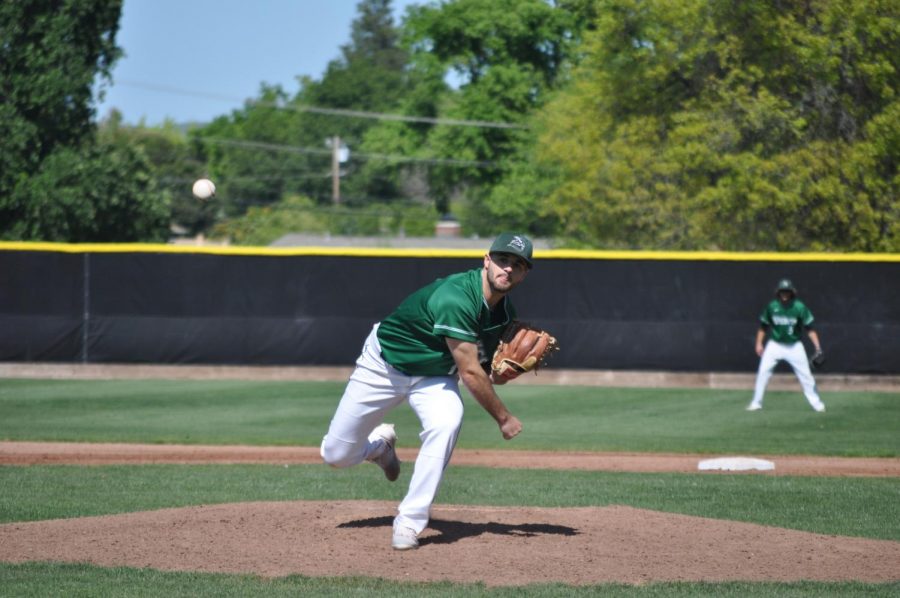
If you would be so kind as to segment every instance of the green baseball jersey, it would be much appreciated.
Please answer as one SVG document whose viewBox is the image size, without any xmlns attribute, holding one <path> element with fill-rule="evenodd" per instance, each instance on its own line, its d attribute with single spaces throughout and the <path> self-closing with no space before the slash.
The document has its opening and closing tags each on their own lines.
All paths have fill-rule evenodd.
<svg viewBox="0 0 900 598">
<path fill-rule="evenodd" d="M 795 298 L 787 304 L 783 304 L 777 299 L 770 302 L 764 309 L 759 317 L 761 324 L 768 328 L 770 339 L 780 343 L 793 343 L 801 339 L 801 334 L 804 328 L 811 328 L 814 318 L 808 307 L 801 301 Z"/>
<path fill-rule="evenodd" d="M 446 341 L 447 337 L 478 344 L 482 364 L 493 353 L 505 328 L 515 317 L 515 311 L 508 297 L 504 297 L 493 310 L 488 307 L 483 294 L 480 268 L 439 279 L 415 292 L 405 299 L 398 308 L 380 323 L 377 334 L 385 361 L 400 371 L 413 376 L 444 376 L 456 373 L 456 365 Z"/>
</svg>

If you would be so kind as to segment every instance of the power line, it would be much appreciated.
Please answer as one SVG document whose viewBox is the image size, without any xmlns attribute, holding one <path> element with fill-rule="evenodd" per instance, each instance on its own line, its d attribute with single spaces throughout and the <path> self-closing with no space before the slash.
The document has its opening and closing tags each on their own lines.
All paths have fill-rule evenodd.
<svg viewBox="0 0 900 598">
<path fill-rule="evenodd" d="M 202 136 L 196 138 L 197 140 L 214 145 L 221 145 L 265 150 L 291 153 L 325 155 L 331 156 L 333 150 L 289 145 L 247 140 L 240 140 L 216 137 L 208 137 Z"/>
<path fill-rule="evenodd" d="M 528 126 L 512 123 L 489 121 L 423 117 L 355 110 L 318 107 L 306 105 L 288 104 L 258 100 L 250 100 L 254 105 L 259 106 L 329 115 L 380 120 L 408 122 L 452 126 L 463 126 L 487 128 L 512 129 L 527 129 Z M 120 80 L 115 84 L 131 87 L 166 93 L 195 97 L 203 97 L 233 103 L 240 103 L 246 100 L 225 95 L 150 83 L 128 80 Z"/>
<path fill-rule="evenodd" d="M 328 149 L 315 148 L 246 140 L 238 140 L 216 137 L 196 137 L 197 140 L 215 145 L 222 145 L 291 153 L 325 155 L 331 156 L 332 150 Z M 442 158 L 418 158 L 405 156 L 374 153 L 355 152 L 351 155 L 357 158 L 391 161 L 399 163 L 417 163 L 485 168 L 493 168 L 500 167 L 498 163 L 491 161 L 478 161 Z"/>
<path fill-rule="evenodd" d="M 259 182 L 274 181 L 278 182 L 287 181 L 317 179 L 330 178 L 332 174 L 326 171 L 320 171 L 316 172 L 310 171 L 284 171 L 283 174 L 260 175 L 250 176 L 230 176 L 220 180 L 230 183 L 236 183 Z M 180 187 L 180 186 L 193 183 L 197 177 L 173 177 L 172 176 L 159 178 L 159 184 L 166 187 Z"/>
</svg>

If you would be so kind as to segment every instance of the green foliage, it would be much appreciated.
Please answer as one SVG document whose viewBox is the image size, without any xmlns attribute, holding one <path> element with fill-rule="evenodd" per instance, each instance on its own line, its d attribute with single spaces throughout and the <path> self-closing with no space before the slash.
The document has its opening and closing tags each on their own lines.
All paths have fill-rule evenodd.
<svg viewBox="0 0 900 598">
<path fill-rule="evenodd" d="M 258 98 L 185 135 L 173 128 L 122 127 L 115 116 L 104 123 L 97 139 L 106 149 L 93 148 L 92 90 L 107 77 L 120 52 L 115 43 L 122 0 L 23 0 L 0 5 L 0 239 L 158 240 L 162 237 L 155 214 L 171 205 L 171 223 L 191 234 L 207 232 L 221 219 L 220 233 L 260 243 L 293 231 L 278 226 L 302 226 L 306 231 L 365 234 L 431 229 L 383 212 L 431 203 L 439 215 L 454 213 L 466 234 L 490 235 L 499 227 L 521 229 L 571 247 L 900 252 L 900 88 L 900 6 L 895 0 L 791 2 L 710 2 L 703 0 L 457 0 L 412 5 L 399 27 L 392 21 L 390 0 L 361 0 L 347 42 L 319 80 L 303 76 L 296 96 L 262 82 Z M 84 172 L 120 172 L 132 185 L 114 184 L 120 199 L 108 198 L 80 174 L 74 152 L 83 152 Z M 350 160 L 340 165 L 341 208 L 332 207 L 332 152 L 328 143 L 337 136 L 350 150 Z M 201 175 L 213 178 L 219 190 L 217 202 L 200 203 L 189 196 L 190 183 Z M 445 121 L 439 124 L 353 117 L 340 110 L 391 113 Z M 306 197 L 325 211 L 287 217 L 283 198 Z M 143 214 L 128 231 L 118 224 L 124 193 L 136 193 L 130 207 Z M 447 120 L 488 121 L 512 126 L 460 126 Z M 104 216 L 88 221 L 107 208 L 114 231 L 100 232 Z M 78 184 L 87 205 L 78 207 Z"/>
<path fill-rule="evenodd" d="M 573 26 L 568 12 L 556 9 L 548 3 L 541 0 L 456 0 L 438 5 L 426 5 L 414 8 L 405 23 L 407 42 L 417 52 L 426 52 L 461 76 L 466 84 L 476 83 L 498 65 L 516 66 L 539 73 L 545 85 L 550 86 L 558 75 L 565 55 L 567 38 Z"/>
<path fill-rule="evenodd" d="M 42 161 L 40 170 L 18 184 L 10 197 L 0 199 L 0 209 L 13 216 L 1 237 L 12 240 L 36 240 L 66 242 L 159 242 L 167 240 L 169 224 L 169 206 L 156 189 L 146 160 L 139 150 L 128 145 L 97 144 L 83 148 L 60 147 Z"/>
<path fill-rule="evenodd" d="M 120 112 L 114 110 L 99 126 L 98 137 L 99 142 L 139 148 L 146 158 L 164 203 L 171 206 L 171 222 L 173 226 L 181 227 L 186 235 L 195 235 L 209 229 L 215 221 L 219 202 L 199 201 L 191 193 L 192 184 L 197 179 L 207 175 L 204 163 L 195 145 L 189 143 L 187 135 L 173 123 L 168 122 L 159 127 L 123 126 Z"/>
<path fill-rule="evenodd" d="M 371 112 L 395 112 L 411 88 L 411 79 L 407 71 L 408 57 L 406 50 L 400 45 L 400 31 L 394 24 L 389 0 L 363 0 L 357 6 L 358 15 L 351 26 L 351 42 L 341 47 L 341 57 L 330 62 L 321 81 L 317 82 L 308 81 L 292 103 L 298 106 L 311 105 Z M 403 196 L 403 170 L 371 168 L 369 158 L 354 157 L 366 153 L 364 141 L 368 131 L 378 126 L 377 120 L 338 116 L 304 115 L 303 132 L 314 143 L 336 136 L 351 150 L 350 160 L 342 165 L 341 197 L 344 204 L 365 208 L 371 202 L 388 202 Z M 330 197 L 329 188 L 313 195 L 322 201 Z M 390 154 L 386 147 L 373 150 L 375 154 Z"/>
<path fill-rule="evenodd" d="M 390 198 L 403 197 L 426 203 L 433 203 L 428 182 L 430 164 L 410 161 L 403 158 L 427 160 L 434 158 L 427 145 L 427 139 L 433 125 L 418 122 L 412 123 L 384 119 L 365 131 L 360 148 L 368 157 L 358 175 L 367 181 L 366 188 L 377 196 Z M 438 116 L 441 99 L 447 96 L 449 89 L 443 79 L 444 69 L 434 60 L 420 60 L 417 68 L 408 72 L 408 90 L 398 102 L 396 112 L 413 117 L 434 118 Z"/>
<path fill-rule="evenodd" d="M 265 206 L 279 201 L 283 195 L 297 192 L 306 187 L 309 180 L 325 181 L 330 167 L 330 152 L 317 139 L 318 153 L 294 151 L 299 114 L 279 108 L 287 99 L 282 88 L 263 85 L 259 98 L 228 116 L 217 117 L 211 124 L 190 131 L 189 136 L 196 150 L 206 161 L 208 174 L 216 183 L 218 200 L 227 216 L 240 216 L 253 206 Z"/>
<path fill-rule="evenodd" d="M 374 196 L 388 198 L 407 197 L 428 202 L 428 192 L 425 180 L 426 169 L 408 161 L 389 158 L 379 159 L 374 156 L 405 156 L 414 157 L 421 154 L 420 148 L 425 136 L 413 127 L 397 122 L 385 121 L 367 130 L 361 143 L 360 150 L 372 157 L 366 160 L 357 174 L 366 180 L 366 187 Z"/>
<path fill-rule="evenodd" d="M 365 206 L 372 201 L 386 202 L 397 198 L 402 185 L 394 172 L 365 169 L 363 160 L 353 157 L 361 147 L 366 131 L 373 127 L 376 121 L 307 109 L 313 107 L 342 110 L 388 111 L 402 98 L 407 87 L 406 54 L 398 45 L 398 30 L 393 26 L 389 0 L 364 0 L 358 4 L 358 15 L 352 25 L 351 42 L 341 48 L 341 57 L 330 62 L 321 80 L 301 78 L 301 88 L 294 97 L 289 97 L 280 87 L 263 85 L 258 99 L 194 132 L 193 137 L 207 157 L 209 173 L 217 183 L 227 217 L 238 217 L 252 209 L 272 206 L 289 195 L 303 195 L 323 205 L 332 201 L 332 151 L 328 145 L 335 136 L 351 150 L 351 161 L 341 165 L 341 197 L 348 205 Z M 252 218 L 258 219 L 261 215 L 258 209 Z"/>
<path fill-rule="evenodd" d="M 536 157 L 536 141 L 539 137 L 540 123 L 535 119 L 531 119 L 531 129 L 517 133 L 514 152 L 504 159 L 503 178 L 491 188 L 483 202 L 469 205 L 465 221 L 476 226 L 474 232 L 490 237 L 499 229 L 527 231 L 538 237 L 554 237 L 561 226 L 555 215 L 550 209 L 546 199 L 562 182 L 559 170 L 548 164 L 541 164 Z"/>
<path fill-rule="evenodd" d="M 569 83 L 541 118 L 554 124 L 540 137 L 538 161 L 561 168 L 562 181 L 550 196 L 550 208 L 564 225 L 563 234 L 576 244 L 617 247 L 686 249 L 898 251 L 898 196 L 897 98 L 900 48 L 900 6 L 893 2 L 877 2 L 864 6 L 836 1 L 809 5 L 773 3 L 710 3 L 699 0 L 658 1 L 608 0 L 599 3 L 597 29 L 587 35 L 582 60 Z"/>
<path fill-rule="evenodd" d="M 433 236 L 437 215 L 430 206 L 421 204 L 403 204 L 396 202 L 388 204 L 371 204 L 364 208 L 353 208 L 342 205 L 320 206 L 307 197 L 291 196 L 270 206 L 250 207 L 244 216 L 228 219 L 218 223 L 212 228 L 212 236 L 218 238 L 228 238 L 231 243 L 239 245 L 268 245 L 288 232 L 338 235 L 345 236 L 376 236 L 402 234 L 408 236 Z"/>
<path fill-rule="evenodd" d="M 341 47 L 342 58 L 330 61 L 321 82 L 308 88 L 309 98 L 314 104 L 334 107 L 354 107 L 377 111 L 392 108 L 402 96 L 406 83 L 405 69 L 407 62 L 407 53 L 399 44 L 399 33 L 394 25 L 391 13 L 390 0 L 362 0 L 357 7 L 358 15 L 351 25 L 351 42 Z M 344 124 L 364 130 L 371 124 L 356 120 Z M 360 131 L 352 131 L 354 137 L 358 136 Z"/>
<path fill-rule="evenodd" d="M 62 0 L 54 2 L 26 0 L 0 3 L 0 94 L 3 98 L 0 121 L 0 238 L 12 240 L 81 241 L 160 241 L 168 236 L 168 204 L 156 190 L 149 166 L 140 150 L 123 143 L 94 141 L 93 90 L 95 79 L 107 77 L 121 50 L 114 45 L 122 4 L 121 0 Z"/>
<path fill-rule="evenodd" d="M 244 215 L 219 222 L 212 229 L 212 236 L 216 238 L 228 238 L 232 244 L 262 246 L 270 244 L 287 232 L 328 233 L 327 218 L 311 199 L 300 196 L 291 196 L 270 206 L 250 207 Z"/>
<path fill-rule="evenodd" d="M 0 155 L 4 166 L 0 171 L 0 197 L 10 193 L 17 180 L 36 171 L 43 159 L 55 151 L 58 146 L 78 146 L 92 134 L 92 87 L 97 75 L 108 77 L 113 63 L 121 53 L 114 43 L 122 2 L 118 0 L 62 0 L 51 2 L 40 0 L 22 0 L 0 3 L 0 93 L 3 99 L 0 117 Z"/>
<path fill-rule="evenodd" d="M 560 75 L 567 49 L 577 34 L 577 23 L 569 13 L 540 0 L 460 0 L 436 6 L 428 5 L 412 10 L 405 24 L 406 42 L 411 49 L 414 67 L 433 69 L 436 63 L 461 80 L 460 87 L 440 104 L 440 117 L 458 120 L 475 120 L 514 124 L 523 123 L 528 114 L 543 103 L 545 95 Z M 516 152 L 518 138 L 515 128 L 436 126 L 428 135 L 426 142 L 429 155 L 478 163 L 468 166 L 434 164 L 429 170 L 428 183 L 439 212 L 448 213 L 452 198 L 460 195 L 473 205 L 465 213 L 464 228 L 478 232 L 484 225 L 484 213 L 491 214 L 482 204 L 492 189 L 504 176 L 503 161 Z"/>
</svg>

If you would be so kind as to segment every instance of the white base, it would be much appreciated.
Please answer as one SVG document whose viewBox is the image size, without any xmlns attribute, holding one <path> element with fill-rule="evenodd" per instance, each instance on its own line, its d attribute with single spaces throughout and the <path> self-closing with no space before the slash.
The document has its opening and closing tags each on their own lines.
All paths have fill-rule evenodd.
<svg viewBox="0 0 900 598">
<path fill-rule="evenodd" d="M 762 459 L 746 457 L 723 457 L 721 458 L 709 459 L 698 462 L 698 470 L 716 470 L 735 471 L 758 470 L 775 470 L 774 462 Z"/>
</svg>

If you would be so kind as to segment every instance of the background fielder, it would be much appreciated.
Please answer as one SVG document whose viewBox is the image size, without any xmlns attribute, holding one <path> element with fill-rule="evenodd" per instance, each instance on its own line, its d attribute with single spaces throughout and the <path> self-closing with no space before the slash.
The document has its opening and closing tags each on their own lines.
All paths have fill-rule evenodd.
<svg viewBox="0 0 900 598">
<path fill-rule="evenodd" d="M 747 410 L 754 411 L 762 408 L 763 396 L 767 385 L 778 362 L 787 361 L 792 368 L 802 387 L 804 395 L 815 411 L 820 412 L 825 411 L 825 407 L 818 394 L 805 349 L 801 341 L 802 333 L 806 332 L 814 346 L 817 359 L 823 355 L 818 334 L 812 327 L 815 318 L 808 307 L 798 299 L 796 289 L 790 279 L 781 279 L 776 288 L 776 299 L 766 305 L 759 317 L 760 327 L 757 332 L 756 341 L 756 351 L 760 359 L 753 398 Z M 763 343 L 768 334 L 768 342 Z"/>
<path fill-rule="evenodd" d="M 455 446 L 462 422 L 463 406 L 459 388 L 460 379 L 480 405 L 494 418 L 507 441 L 522 431 L 521 422 L 511 414 L 493 388 L 516 376 L 503 377 L 490 373 L 490 360 L 502 335 L 517 314 L 506 294 L 523 281 L 532 265 L 532 242 L 523 235 L 504 233 L 497 237 L 479 268 L 441 278 L 408 296 L 392 314 L 372 327 L 320 449 L 324 462 L 336 467 L 348 467 L 369 460 L 381 466 L 389 480 L 396 481 L 401 469 L 395 451 L 396 435 L 392 425 L 382 423 L 387 411 L 407 401 L 422 423 L 421 444 L 407 494 L 399 506 L 392 533 L 392 548 L 403 550 L 418 547 L 418 537 L 430 519 L 430 509 Z"/>
</svg>

